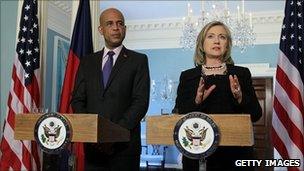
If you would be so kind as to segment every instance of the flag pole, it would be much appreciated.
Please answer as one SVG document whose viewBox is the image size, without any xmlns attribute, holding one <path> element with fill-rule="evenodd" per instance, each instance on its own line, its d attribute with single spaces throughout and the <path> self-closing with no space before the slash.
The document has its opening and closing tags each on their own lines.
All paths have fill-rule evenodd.
<svg viewBox="0 0 304 171">
<path fill-rule="evenodd" d="M 37 75 L 39 79 L 38 78 L 38 82 L 40 89 L 40 107 L 46 107 L 45 104 L 45 93 L 46 75 L 45 76 L 46 70 L 46 61 L 47 53 L 46 55 L 47 43 L 47 18 L 48 14 L 47 1 L 39 1 L 38 6 L 38 14 L 37 12 L 40 29 L 39 39 L 40 43 L 39 47 L 40 51 L 40 74 Z M 38 154 L 39 154 L 40 158 L 41 168 L 43 168 L 43 163 L 44 157 L 43 152 L 41 149 Z"/>
<path fill-rule="evenodd" d="M 40 73 L 39 77 L 40 79 L 39 81 L 41 98 L 40 101 L 41 106 L 39 107 L 45 107 L 45 96 L 44 89 L 46 82 L 46 75 L 45 77 L 46 69 L 46 61 L 47 53 L 46 55 L 47 43 L 47 18 L 48 14 L 47 1 L 39 1 L 38 8 L 38 15 L 40 30 L 40 34 L 39 38 L 40 42 Z"/>
</svg>

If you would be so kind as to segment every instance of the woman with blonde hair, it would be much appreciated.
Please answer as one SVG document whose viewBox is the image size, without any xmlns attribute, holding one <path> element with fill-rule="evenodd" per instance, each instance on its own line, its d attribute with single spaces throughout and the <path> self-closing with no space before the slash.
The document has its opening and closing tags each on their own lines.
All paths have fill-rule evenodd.
<svg viewBox="0 0 304 171">
<path fill-rule="evenodd" d="M 194 61 L 195 67 L 191 69 L 182 72 L 180 76 L 180 80 L 177 92 L 177 96 L 174 110 L 181 114 L 186 114 L 190 112 L 197 111 L 203 112 L 207 114 L 238 114 L 243 113 L 250 114 L 252 122 L 257 121 L 262 115 L 262 111 L 256 96 L 252 83 L 251 74 L 248 68 L 235 66 L 231 55 L 232 41 L 231 34 L 228 27 L 220 21 L 214 21 L 207 24 L 201 31 L 198 36 L 196 46 L 194 57 Z M 207 157 L 207 171 L 214 170 L 249 170 L 254 168 L 247 168 L 235 167 L 235 160 L 242 159 L 253 159 L 253 147 L 226 147 L 220 146 L 211 156 Z M 183 156 L 183 167 L 184 171 L 194 171 L 199 169 L 199 161 L 187 158 L 186 156 Z"/>
</svg>

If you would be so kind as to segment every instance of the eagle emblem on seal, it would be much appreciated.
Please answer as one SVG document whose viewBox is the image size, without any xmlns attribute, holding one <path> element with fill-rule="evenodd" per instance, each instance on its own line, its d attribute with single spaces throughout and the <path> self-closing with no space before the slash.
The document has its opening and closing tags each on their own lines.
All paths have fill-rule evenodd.
<svg viewBox="0 0 304 171">
<path fill-rule="evenodd" d="M 198 123 L 194 123 L 192 126 L 192 128 L 189 128 L 189 126 L 186 126 L 184 129 L 186 134 L 186 138 L 184 138 L 184 145 L 186 146 L 190 146 L 191 149 L 191 146 L 195 146 L 196 147 L 201 146 L 203 141 L 204 141 L 206 137 L 206 133 L 208 129 L 209 128 L 202 127 L 204 128 L 199 128 L 199 127 Z"/>
<path fill-rule="evenodd" d="M 45 140 L 42 142 L 52 145 L 59 140 L 56 139 L 59 137 L 61 128 L 63 127 L 59 125 L 56 126 L 56 128 L 54 122 L 50 122 L 49 125 L 50 126 L 44 125 L 43 124 L 44 134 L 41 135 L 46 137 L 42 138 Z"/>
</svg>

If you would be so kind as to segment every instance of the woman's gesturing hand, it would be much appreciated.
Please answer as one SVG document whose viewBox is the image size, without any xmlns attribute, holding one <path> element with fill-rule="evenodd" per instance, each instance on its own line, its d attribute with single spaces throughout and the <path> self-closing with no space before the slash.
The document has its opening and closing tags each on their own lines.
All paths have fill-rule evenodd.
<svg viewBox="0 0 304 171">
<path fill-rule="evenodd" d="M 236 75 L 229 75 L 229 78 L 231 91 L 234 97 L 238 102 L 239 103 L 241 103 L 242 99 L 242 92 L 241 87 L 239 83 L 238 79 Z"/>
<path fill-rule="evenodd" d="M 196 95 L 195 102 L 198 105 L 202 103 L 210 94 L 215 88 L 217 86 L 215 85 L 210 86 L 208 89 L 205 89 L 205 84 L 203 79 L 201 76 L 200 80 Z"/>
</svg>

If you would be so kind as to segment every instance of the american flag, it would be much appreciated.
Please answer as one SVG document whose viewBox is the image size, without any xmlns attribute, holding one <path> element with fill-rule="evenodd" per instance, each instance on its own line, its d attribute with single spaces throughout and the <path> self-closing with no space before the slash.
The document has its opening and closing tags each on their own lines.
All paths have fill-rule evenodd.
<svg viewBox="0 0 304 171">
<path fill-rule="evenodd" d="M 303 41 L 304 37 L 304 24 L 303 20 L 304 14 L 304 0 L 287 0 L 285 6 L 285 15 L 282 27 L 280 45 L 276 76 L 274 97 L 272 125 L 272 139 L 274 147 L 283 159 L 301 159 L 301 166 L 297 167 L 288 167 L 288 170 L 293 170 L 304 171 L 304 162 L 303 158 L 304 152 L 304 90 L 303 82 L 304 78 L 304 54 L 303 56 L 304 45 Z"/>
<path fill-rule="evenodd" d="M 32 141 L 23 141 L 14 139 L 14 119 L 16 114 L 27 113 L 31 112 L 31 109 L 39 107 L 40 103 L 39 78 L 39 65 L 40 61 L 39 56 L 39 34 L 37 12 L 38 9 L 36 0 L 24 0 L 21 15 L 18 31 L 19 30 L 16 48 L 16 54 L 13 66 L 11 88 L 9 94 L 7 106 L 7 112 L 0 149 L 2 153 L 0 161 L 0 170 L 40 170 L 41 166 L 36 143 Z"/>
</svg>

